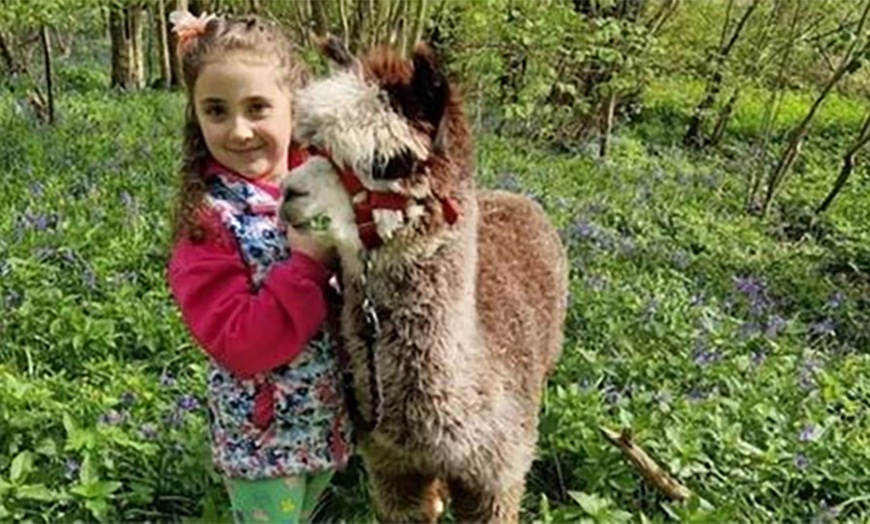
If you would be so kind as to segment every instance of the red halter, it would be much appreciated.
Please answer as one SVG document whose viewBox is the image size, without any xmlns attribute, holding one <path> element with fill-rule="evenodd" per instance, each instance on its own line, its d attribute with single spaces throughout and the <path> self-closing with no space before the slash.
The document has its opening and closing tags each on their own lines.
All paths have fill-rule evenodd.
<svg viewBox="0 0 870 524">
<path fill-rule="evenodd" d="M 368 189 L 350 167 L 341 167 L 324 151 L 314 148 L 309 148 L 309 153 L 313 156 L 320 156 L 330 161 L 338 172 L 340 180 L 351 199 L 360 240 L 366 249 L 371 250 L 380 247 L 384 242 L 377 230 L 377 226 L 374 220 L 374 210 L 388 210 L 399 211 L 404 215 L 411 199 L 407 196 L 387 191 L 375 191 Z M 455 223 L 459 216 L 458 203 L 453 199 L 448 197 L 438 198 L 442 206 L 442 210 L 445 221 L 451 225 Z"/>
</svg>

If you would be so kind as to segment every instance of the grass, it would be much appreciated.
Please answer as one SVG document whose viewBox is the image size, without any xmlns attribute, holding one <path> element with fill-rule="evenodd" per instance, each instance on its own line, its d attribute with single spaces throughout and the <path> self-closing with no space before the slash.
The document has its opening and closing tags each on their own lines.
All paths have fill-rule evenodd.
<svg viewBox="0 0 870 524">
<path fill-rule="evenodd" d="M 834 143 L 844 145 L 855 123 L 857 102 L 833 101 L 825 142 L 811 142 L 775 213 L 765 221 L 745 215 L 742 204 L 748 170 L 755 169 L 743 132 L 750 133 L 762 95 L 749 94 L 738 114 L 738 131 L 721 151 L 698 155 L 671 145 L 692 103 L 677 85 L 652 90 L 643 121 L 618 133 L 609 159 L 596 159 L 591 145 L 567 154 L 484 133 L 478 140 L 478 161 L 481 184 L 519 190 L 541 201 L 561 230 L 572 260 L 571 304 L 564 352 L 543 406 L 539 458 L 530 477 L 524 519 L 545 522 L 667 522 L 863 521 L 870 512 L 870 413 L 868 338 L 868 179 L 860 172 L 821 222 L 806 230 L 801 211 L 822 197 L 838 165 Z M 210 472 L 204 423 L 204 359 L 184 330 L 164 283 L 169 209 L 174 192 L 182 109 L 180 95 L 150 92 L 129 94 L 88 90 L 59 97 L 60 119 L 55 128 L 39 127 L 7 96 L 0 103 L 0 179 L 5 187 L 0 202 L 0 399 L 0 520 L 47 522 L 91 519 L 207 522 L 226 519 L 226 499 L 218 478 Z M 600 426 L 631 426 L 637 442 L 698 495 L 690 504 L 672 504 L 648 487 L 597 431 Z M 357 465 L 337 478 L 321 514 L 328 521 L 367 519 L 363 473 Z"/>
</svg>

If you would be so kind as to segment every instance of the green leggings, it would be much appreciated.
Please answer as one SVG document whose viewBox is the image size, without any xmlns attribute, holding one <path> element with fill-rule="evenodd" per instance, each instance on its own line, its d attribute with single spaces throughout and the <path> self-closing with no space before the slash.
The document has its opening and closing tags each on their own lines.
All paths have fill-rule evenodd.
<svg viewBox="0 0 870 524">
<path fill-rule="evenodd" d="M 233 517 L 236 524 L 262 522 L 266 523 L 295 524 L 308 521 L 318 502 L 319 497 L 329 483 L 333 472 L 321 472 L 319 473 L 274 479 L 253 480 L 237 479 L 227 479 L 226 484 L 232 506 Z"/>
</svg>

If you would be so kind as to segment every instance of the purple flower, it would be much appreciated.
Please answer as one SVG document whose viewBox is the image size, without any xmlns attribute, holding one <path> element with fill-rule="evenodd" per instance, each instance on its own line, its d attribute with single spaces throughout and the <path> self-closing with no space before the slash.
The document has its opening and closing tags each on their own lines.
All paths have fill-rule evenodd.
<svg viewBox="0 0 870 524">
<path fill-rule="evenodd" d="M 798 470 L 805 471 L 809 467 L 810 463 L 809 459 L 802 453 L 797 453 L 794 458 L 794 463 Z"/>
<path fill-rule="evenodd" d="M 607 280 L 603 277 L 592 275 L 586 277 L 585 280 L 587 287 L 594 291 L 600 291 L 606 288 L 608 284 Z"/>
<path fill-rule="evenodd" d="M 765 361 L 767 357 L 766 353 L 762 351 L 754 351 L 751 357 L 752 363 L 757 367 L 761 366 Z"/>
<path fill-rule="evenodd" d="M 73 480 L 77 476 L 80 469 L 80 464 L 76 459 L 72 458 L 67 458 L 64 464 L 64 477 L 69 480 Z"/>
<path fill-rule="evenodd" d="M 86 268 L 82 273 L 82 280 L 84 284 L 88 289 L 92 290 L 96 290 L 97 284 L 96 277 L 92 270 Z"/>
<path fill-rule="evenodd" d="M 688 400 L 692 402 L 698 402 L 704 400 L 707 396 L 706 392 L 699 388 L 692 388 L 687 395 Z"/>
<path fill-rule="evenodd" d="M 616 404 L 620 400 L 622 396 L 620 392 L 612 385 L 607 385 L 604 389 L 604 398 L 607 403 L 612 404 Z"/>
<path fill-rule="evenodd" d="M 735 288 L 740 292 L 750 297 L 754 297 L 760 295 L 764 290 L 764 285 L 762 281 L 751 276 L 747 277 L 734 277 Z"/>
<path fill-rule="evenodd" d="M 23 294 L 15 290 L 11 290 L 3 297 L 3 301 L 6 308 L 10 309 L 14 309 L 19 307 L 23 302 Z"/>
<path fill-rule="evenodd" d="M 163 371 L 160 376 L 159 380 L 159 384 L 164 387 L 172 387 L 176 385 L 176 380 L 168 371 Z"/>
<path fill-rule="evenodd" d="M 29 189 L 32 195 L 37 197 L 41 197 L 44 191 L 43 187 L 41 183 L 37 181 L 31 181 L 29 185 Z"/>
<path fill-rule="evenodd" d="M 845 303 L 846 299 L 846 294 L 842 291 L 838 290 L 830 296 L 828 300 L 825 305 L 825 309 L 837 309 L 841 307 Z"/>
<path fill-rule="evenodd" d="M 827 318 L 823 320 L 812 324 L 809 329 L 811 334 L 821 337 L 832 337 L 836 335 L 836 325 L 833 319 Z"/>
<path fill-rule="evenodd" d="M 150 423 L 144 423 L 140 428 L 139 432 L 142 438 L 146 440 L 152 440 L 156 439 L 157 435 L 157 428 L 154 424 Z"/>
<path fill-rule="evenodd" d="M 177 399 L 177 407 L 179 411 L 186 412 L 190 412 L 198 410 L 200 406 L 200 402 L 194 396 L 190 395 L 183 395 Z"/>
<path fill-rule="evenodd" d="M 699 340 L 696 344 L 696 347 L 693 359 L 696 364 L 703 367 L 717 362 L 721 360 L 721 352 L 715 349 L 708 349 L 704 341 Z"/>
<path fill-rule="evenodd" d="M 584 239 L 593 239 L 598 237 L 598 229 L 594 224 L 584 219 L 572 224 L 570 231 L 573 237 Z"/>
<path fill-rule="evenodd" d="M 817 427 L 813 425 L 809 424 L 802 428 L 798 436 L 799 442 L 806 443 L 810 442 L 815 441 L 819 434 Z"/>
<path fill-rule="evenodd" d="M 114 409 L 110 409 L 99 417 L 99 422 L 105 425 L 111 426 L 118 425 L 125 421 L 126 417 L 126 413 L 121 413 Z"/>
<path fill-rule="evenodd" d="M 773 339 L 777 337 L 781 329 L 785 327 L 787 322 L 784 318 L 778 315 L 774 315 L 768 319 L 765 329 L 765 336 L 769 339 Z"/>
</svg>

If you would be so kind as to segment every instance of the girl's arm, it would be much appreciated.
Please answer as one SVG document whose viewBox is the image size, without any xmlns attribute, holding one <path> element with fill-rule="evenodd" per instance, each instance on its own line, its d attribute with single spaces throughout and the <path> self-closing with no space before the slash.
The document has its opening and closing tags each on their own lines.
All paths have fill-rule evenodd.
<svg viewBox="0 0 870 524">
<path fill-rule="evenodd" d="M 294 253 L 289 260 L 275 263 L 257 293 L 251 290 L 248 270 L 227 232 L 223 242 L 204 242 L 199 244 L 183 239 L 176 244 L 169 264 L 168 281 L 183 318 L 194 338 L 217 363 L 243 379 L 267 371 L 293 360 L 322 326 L 327 314 L 325 292 L 330 274 L 322 264 L 301 253 Z"/>
</svg>

